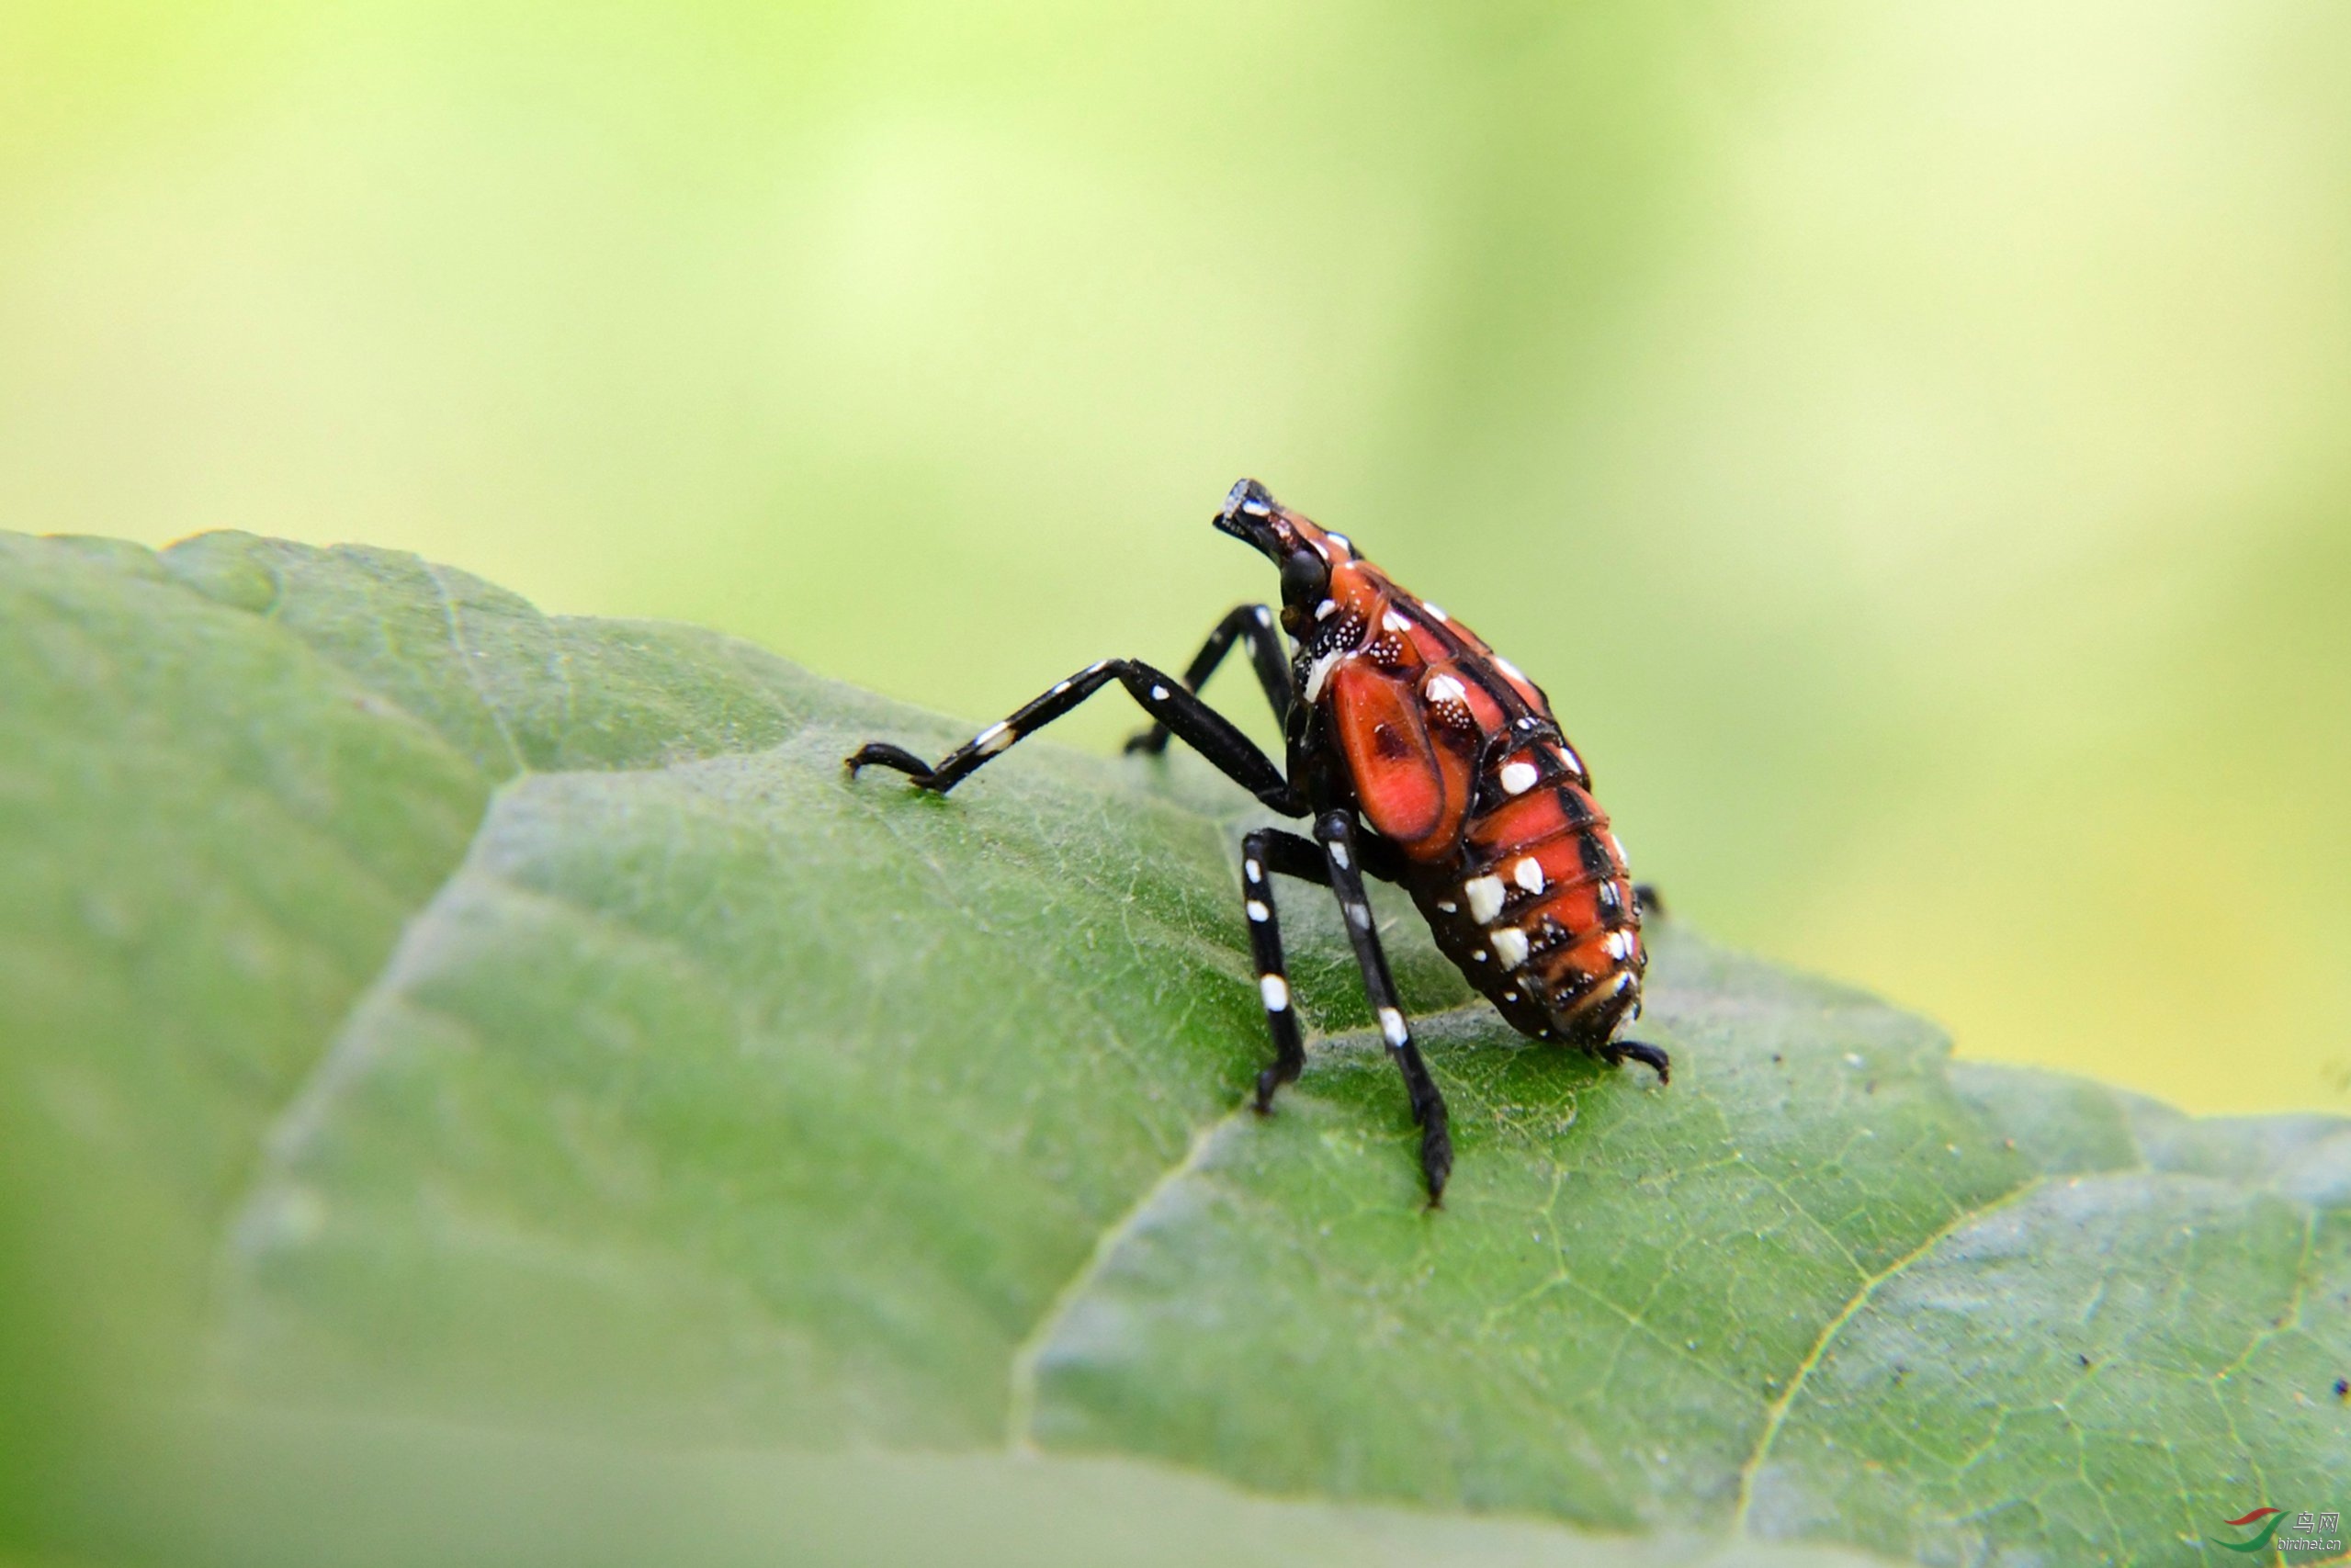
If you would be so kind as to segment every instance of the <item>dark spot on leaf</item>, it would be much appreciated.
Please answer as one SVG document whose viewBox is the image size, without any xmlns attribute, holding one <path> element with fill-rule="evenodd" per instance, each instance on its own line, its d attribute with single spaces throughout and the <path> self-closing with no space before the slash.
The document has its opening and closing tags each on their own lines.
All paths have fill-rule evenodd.
<svg viewBox="0 0 2351 1568">
<path fill-rule="evenodd" d="M 2080 1366 L 2086 1369 L 2092 1365 L 2091 1359 L 2085 1354 L 2077 1353 L 2076 1359 Z"/>
<path fill-rule="evenodd" d="M 2338 1378 L 2334 1384 L 2334 1392 L 2339 1400 L 2351 1400 L 2351 1379 Z"/>
</svg>

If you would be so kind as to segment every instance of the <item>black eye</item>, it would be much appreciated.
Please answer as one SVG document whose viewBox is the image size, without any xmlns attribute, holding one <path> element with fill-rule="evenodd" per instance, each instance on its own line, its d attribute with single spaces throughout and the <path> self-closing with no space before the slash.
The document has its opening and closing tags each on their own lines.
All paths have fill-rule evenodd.
<svg viewBox="0 0 2351 1568">
<path fill-rule="evenodd" d="M 1285 603 L 1303 603 L 1323 597 L 1328 585 L 1328 567 L 1320 556 L 1311 548 L 1302 548 L 1288 554 L 1281 571 L 1281 585 Z"/>
</svg>

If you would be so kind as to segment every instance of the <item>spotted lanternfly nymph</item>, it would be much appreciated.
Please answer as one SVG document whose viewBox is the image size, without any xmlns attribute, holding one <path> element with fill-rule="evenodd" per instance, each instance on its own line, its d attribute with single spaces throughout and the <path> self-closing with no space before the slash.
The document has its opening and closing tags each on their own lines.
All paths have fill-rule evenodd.
<svg viewBox="0 0 2351 1568">
<path fill-rule="evenodd" d="M 1537 686 L 1469 629 L 1401 588 L 1356 553 L 1350 540 L 1277 503 L 1260 484 L 1245 479 L 1230 491 L 1214 525 L 1260 549 L 1280 571 L 1280 625 L 1295 645 L 1286 658 L 1268 607 L 1243 604 L 1222 619 L 1180 682 L 1136 660 L 1105 660 L 1074 674 L 932 765 L 892 743 L 868 742 L 845 761 L 850 773 L 872 764 L 905 772 L 918 786 L 944 794 L 981 764 L 1116 681 L 1155 720 L 1127 749 L 1159 752 L 1172 732 L 1276 813 L 1314 819 L 1313 840 L 1276 828 L 1249 833 L 1242 843 L 1243 903 L 1276 1058 L 1256 1082 L 1259 1111 L 1304 1067 L 1302 1038 L 1291 1002 L 1271 877 L 1277 874 L 1330 887 L 1339 901 L 1369 998 L 1421 1128 L 1421 1163 L 1432 1203 L 1441 1195 L 1452 1161 L 1445 1105 L 1404 1019 L 1364 894 L 1365 874 L 1407 890 L 1444 953 L 1522 1034 L 1590 1050 L 1613 1066 L 1630 1058 L 1667 1077 L 1666 1052 L 1618 1035 L 1639 1014 L 1645 962 L 1640 906 L 1621 846 L 1590 793 L 1590 777 Z M 1286 739 L 1287 774 L 1196 694 L 1237 640 L 1244 643 Z"/>
</svg>

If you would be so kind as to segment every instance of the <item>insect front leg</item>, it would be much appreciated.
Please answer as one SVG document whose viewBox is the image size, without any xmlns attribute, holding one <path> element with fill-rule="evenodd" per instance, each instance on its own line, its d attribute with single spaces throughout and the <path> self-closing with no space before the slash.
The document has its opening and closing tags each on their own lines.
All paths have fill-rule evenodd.
<svg viewBox="0 0 2351 1568">
<path fill-rule="evenodd" d="M 1120 682 L 1147 713 L 1272 809 L 1291 816 L 1305 816 L 1308 807 L 1272 761 L 1228 720 L 1168 675 L 1137 660 L 1102 660 L 1068 678 L 932 765 L 900 746 L 870 741 L 844 761 L 852 776 L 865 766 L 884 766 L 907 773 L 917 786 L 943 794 L 990 759 L 1068 711 L 1113 681 Z"/>
<path fill-rule="evenodd" d="M 1292 673 L 1269 605 L 1245 604 L 1229 612 L 1214 629 L 1186 671 L 1183 684 L 1195 694 L 1207 682 L 1237 638 L 1246 640 L 1255 673 L 1278 724 L 1285 726 L 1294 699 Z M 1170 732 L 1164 724 L 1156 724 L 1128 739 L 1125 750 L 1157 754 L 1164 751 Z"/>
<path fill-rule="evenodd" d="M 1452 1163 L 1447 1108 L 1408 1030 L 1377 934 L 1362 878 L 1355 820 L 1351 811 L 1336 810 L 1325 813 L 1316 823 L 1316 837 L 1321 843 L 1329 885 L 1338 899 L 1364 987 L 1390 1053 L 1406 1082 L 1414 1120 L 1422 1128 L 1421 1163 L 1431 1205 L 1439 1203 Z"/>
</svg>

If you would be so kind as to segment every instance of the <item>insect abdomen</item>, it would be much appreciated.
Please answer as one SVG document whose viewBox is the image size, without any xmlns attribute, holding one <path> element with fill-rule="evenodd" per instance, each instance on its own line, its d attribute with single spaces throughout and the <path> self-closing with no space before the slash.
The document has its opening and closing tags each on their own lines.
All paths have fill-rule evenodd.
<svg viewBox="0 0 2351 1568">
<path fill-rule="evenodd" d="M 1420 896 L 1441 946 L 1475 987 L 1525 1032 L 1579 1043 L 1600 1044 L 1637 1009 L 1645 954 L 1639 936 L 1639 915 L 1626 865 L 1605 814 L 1580 784 L 1560 775 L 1475 814 L 1464 823 L 1457 881 Z"/>
</svg>

